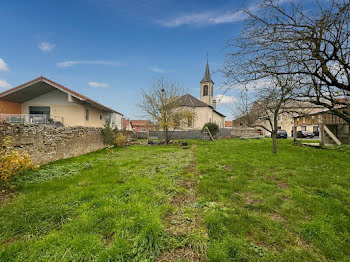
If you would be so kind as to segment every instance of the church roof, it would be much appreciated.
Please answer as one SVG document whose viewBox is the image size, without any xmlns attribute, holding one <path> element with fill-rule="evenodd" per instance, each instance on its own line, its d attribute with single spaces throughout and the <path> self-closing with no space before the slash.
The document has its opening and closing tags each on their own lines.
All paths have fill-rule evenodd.
<svg viewBox="0 0 350 262">
<path fill-rule="evenodd" d="M 213 109 L 213 111 L 222 116 L 224 117 L 226 116 L 217 111 L 211 106 L 201 101 L 189 94 L 185 94 L 184 96 L 180 97 L 178 101 L 179 105 L 180 106 L 197 107 L 209 107 Z"/>
<path fill-rule="evenodd" d="M 179 98 L 179 106 L 183 106 L 198 107 L 205 107 L 209 106 L 209 105 L 201 101 L 189 94 L 187 94 Z"/>
<path fill-rule="evenodd" d="M 207 60 L 207 64 L 204 76 L 201 81 L 201 83 L 204 82 L 210 82 L 214 83 L 212 79 L 211 78 L 209 67 L 208 61 Z"/>
</svg>

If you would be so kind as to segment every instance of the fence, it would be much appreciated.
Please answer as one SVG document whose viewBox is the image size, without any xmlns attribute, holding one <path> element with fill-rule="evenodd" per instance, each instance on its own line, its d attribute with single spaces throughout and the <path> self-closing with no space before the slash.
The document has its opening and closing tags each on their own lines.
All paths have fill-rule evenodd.
<svg viewBox="0 0 350 262">
<path fill-rule="evenodd" d="M 1 123 L 22 124 L 48 124 L 63 125 L 63 117 L 54 116 L 50 115 L 42 114 L 0 114 L 0 121 Z"/>
</svg>

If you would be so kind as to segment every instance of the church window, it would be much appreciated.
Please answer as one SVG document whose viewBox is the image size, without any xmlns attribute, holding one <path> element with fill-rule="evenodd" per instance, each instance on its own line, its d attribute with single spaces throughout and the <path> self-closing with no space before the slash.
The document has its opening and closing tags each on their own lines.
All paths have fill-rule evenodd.
<svg viewBox="0 0 350 262">
<path fill-rule="evenodd" d="M 188 119 L 188 127 L 192 127 L 192 119 L 190 116 Z"/>
<path fill-rule="evenodd" d="M 208 85 L 205 85 L 203 88 L 203 96 L 208 96 Z"/>
</svg>

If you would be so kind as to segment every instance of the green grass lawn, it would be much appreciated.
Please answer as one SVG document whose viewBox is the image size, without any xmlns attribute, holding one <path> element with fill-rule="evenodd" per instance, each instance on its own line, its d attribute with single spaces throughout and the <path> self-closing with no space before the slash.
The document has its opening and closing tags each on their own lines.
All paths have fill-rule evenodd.
<svg viewBox="0 0 350 262">
<path fill-rule="evenodd" d="M 15 187 L 14 196 L 0 203 L 0 261 L 197 261 L 349 261 L 350 253 L 350 150 L 324 150 L 306 147 L 294 146 L 290 140 L 279 140 L 278 155 L 272 155 L 270 139 L 258 140 L 221 140 L 213 142 L 189 141 L 191 149 L 185 150 L 178 146 L 133 146 L 121 149 L 108 149 L 69 159 L 58 161 L 43 167 L 37 171 L 28 173 L 11 182 Z"/>
</svg>

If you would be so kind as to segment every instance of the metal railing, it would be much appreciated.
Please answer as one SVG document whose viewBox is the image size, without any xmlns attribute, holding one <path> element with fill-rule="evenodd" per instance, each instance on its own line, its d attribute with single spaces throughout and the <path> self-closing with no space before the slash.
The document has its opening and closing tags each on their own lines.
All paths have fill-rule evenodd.
<svg viewBox="0 0 350 262">
<path fill-rule="evenodd" d="M 63 117 L 49 115 L 43 114 L 0 114 L 0 122 L 12 123 L 35 124 L 48 124 L 63 125 Z"/>
</svg>

